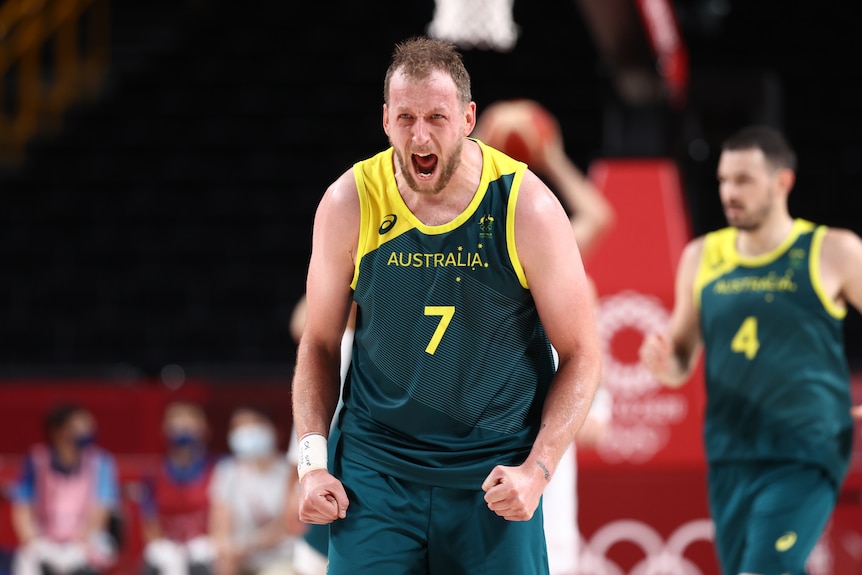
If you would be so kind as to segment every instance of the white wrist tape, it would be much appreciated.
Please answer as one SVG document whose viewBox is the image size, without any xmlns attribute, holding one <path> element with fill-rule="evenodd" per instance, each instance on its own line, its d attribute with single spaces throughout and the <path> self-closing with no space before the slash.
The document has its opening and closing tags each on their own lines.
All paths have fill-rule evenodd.
<svg viewBox="0 0 862 575">
<path fill-rule="evenodd" d="M 299 439 L 299 455 L 297 467 L 299 479 L 301 480 L 305 474 L 313 470 L 322 469 L 327 469 L 328 450 L 327 445 L 327 440 L 323 435 L 316 433 L 308 433 Z"/>
</svg>

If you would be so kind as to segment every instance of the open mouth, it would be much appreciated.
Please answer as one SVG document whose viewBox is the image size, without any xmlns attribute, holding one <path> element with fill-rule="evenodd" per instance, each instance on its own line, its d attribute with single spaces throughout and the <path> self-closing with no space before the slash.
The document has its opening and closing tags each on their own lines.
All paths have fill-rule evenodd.
<svg viewBox="0 0 862 575">
<path fill-rule="evenodd" d="M 420 179 L 428 179 L 432 177 L 437 167 L 438 159 L 435 154 L 427 153 L 429 154 L 412 154 L 412 161 L 415 173 L 417 174 Z"/>
</svg>

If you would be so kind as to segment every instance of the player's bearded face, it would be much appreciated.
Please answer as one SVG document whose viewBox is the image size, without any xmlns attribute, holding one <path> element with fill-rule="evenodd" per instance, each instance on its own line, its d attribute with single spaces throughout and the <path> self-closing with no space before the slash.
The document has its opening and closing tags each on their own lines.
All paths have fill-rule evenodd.
<svg viewBox="0 0 862 575">
<path fill-rule="evenodd" d="M 768 218 L 773 208 L 775 195 L 773 190 L 770 187 L 761 198 L 741 200 L 731 199 L 724 202 L 724 210 L 728 224 L 738 229 L 746 231 L 754 231 L 760 228 Z"/>
<path fill-rule="evenodd" d="M 718 176 L 721 201 L 728 224 L 740 230 L 749 231 L 757 230 L 768 220 L 774 209 L 779 194 L 778 187 L 777 172 L 768 165 L 761 151 L 757 149 L 723 152 L 719 161 Z"/>
<path fill-rule="evenodd" d="M 429 180 L 419 180 L 414 175 L 414 153 L 409 150 L 401 151 L 395 147 L 390 137 L 390 142 L 393 146 L 399 167 L 406 183 L 415 193 L 434 195 L 442 191 L 451 180 L 460 163 L 463 144 L 463 139 L 459 139 L 455 145 L 453 150 L 445 156 L 438 155 L 433 171 L 436 172 L 436 177 Z"/>
</svg>

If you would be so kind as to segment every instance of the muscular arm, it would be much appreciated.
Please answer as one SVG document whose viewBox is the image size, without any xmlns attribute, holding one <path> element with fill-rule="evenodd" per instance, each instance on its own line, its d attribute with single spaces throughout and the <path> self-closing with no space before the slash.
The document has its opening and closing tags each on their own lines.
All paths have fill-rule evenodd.
<svg viewBox="0 0 862 575">
<path fill-rule="evenodd" d="M 515 213 L 515 240 L 519 257 L 540 318 L 551 342 L 558 354 L 559 365 L 546 398 L 539 432 L 525 461 L 518 467 L 496 466 L 482 484 L 488 508 L 507 520 L 529 520 L 538 506 L 542 494 L 564 453 L 571 443 L 586 417 L 600 380 L 601 351 L 592 307 L 594 295 L 585 274 L 581 258 L 566 214 L 556 196 L 530 171 L 524 176 Z"/>
<path fill-rule="evenodd" d="M 525 176 L 516 210 L 515 231 L 517 250 L 543 325 L 559 357 L 559 366 L 546 399 L 540 430 L 526 464 L 540 469 L 547 468 L 549 477 L 585 419 L 600 379 L 601 352 L 593 310 L 593 291 L 586 277 L 578 248 L 567 217 L 558 199 L 529 171 Z"/>
<path fill-rule="evenodd" d="M 293 384 L 293 410 L 297 437 L 310 433 L 317 433 L 327 436 L 340 393 L 340 375 L 341 341 L 352 303 L 350 283 L 353 275 L 359 228 L 359 203 L 352 170 L 348 170 L 325 193 L 318 207 L 314 224 L 312 250 L 306 288 L 306 320 L 297 351 L 297 364 Z"/>
<path fill-rule="evenodd" d="M 661 382 L 670 387 L 677 387 L 687 382 L 691 375 L 702 347 L 698 312 L 694 301 L 693 288 L 703 245 L 703 238 L 697 238 L 689 243 L 684 250 L 679 263 L 675 284 L 675 301 L 667 332 L 663 334 L 651 334 L 646 337 L 640 349 L 640 358 L 649 371 Z"/>
<path fill-rule="evenodd" d="M 357 190 L 352 170 L 347 170 L 324 194 L 315 216 L 311 257 L 306 287 L 306 320 L 297 351 L 297 364 L 293 382 L 293 409 L 294 425 L 298 439 L 311 432 L 328 437 L 340 393 L 341 341 L 352 305 L 352 281 L 360 224 L 360 209 Z M 302 522 L 324 524 L 345 517 L 349 502 L 343 485 L 324 469 L 315 469 L 305 474 L 300 482 L 299 516 Z"/>
<path fill-rule="evenodd" d="M 821 275 L 826 292 L 838 303 L 852 306 L 858 311 L 862 311 L 862 240 L 851 230 L 831 228 L 827 233 L 821 251 Z M 855 419 L 862 419 L 862 404 L 853 407 L 851 413 Z"/>
<path fill-rule="evenodd" d="M 833 296 L 837 303 L 849 305 L 862 313 L 862 239 L 850 230 L 831 228 L 826 235 L 821 252 L 822 275 L 826 290 Z"/>
</svg>

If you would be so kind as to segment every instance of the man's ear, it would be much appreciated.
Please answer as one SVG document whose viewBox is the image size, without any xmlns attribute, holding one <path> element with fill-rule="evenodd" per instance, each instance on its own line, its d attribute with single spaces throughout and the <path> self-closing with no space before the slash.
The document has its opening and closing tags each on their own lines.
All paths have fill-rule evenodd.
<svg viewBox="0 0 862 575">
<path fill-rule="evenodd" d="M 383 129 L 386 135 L 390 137 L 389 130 L 389 125 L 387 105 L 384 102 L 382 109 L 382 114 L 383 116 L 382 121 Z"/>
<path fill-rule="evenodd" d="M 780 187 L 788 195 L 795 184 L 796 175 L 794 171 L 788 168 L 781 168 L 777 174 L 777 180 Z"/>
<path fill-rule="evenodd" d="M 476 125 L 477 120 L 476 109 L 476 103 L 471 101 L 467 106 L 465 112 L 465 137 L 470 135 L 473 131 Z"/>
</svg>

